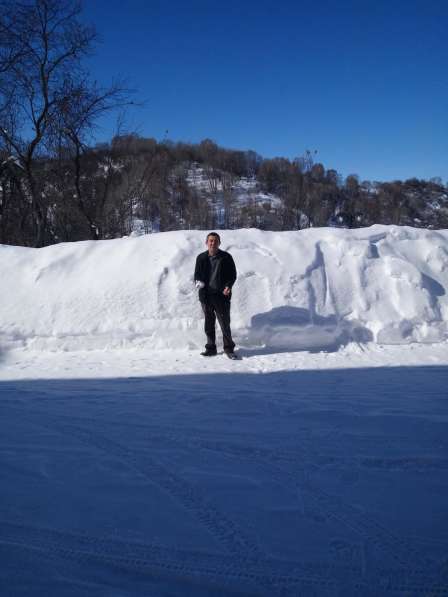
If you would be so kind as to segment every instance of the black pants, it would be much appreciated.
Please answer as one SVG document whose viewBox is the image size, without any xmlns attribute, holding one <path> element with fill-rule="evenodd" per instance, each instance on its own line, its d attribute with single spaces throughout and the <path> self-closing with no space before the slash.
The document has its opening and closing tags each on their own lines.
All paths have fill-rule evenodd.
<svg viewBox="0 0 448 597">
<path fill-rule="evenodd" d="M 215 323 L 217 317 L 223 336 L 223 344 L 225 352 L 233 352 L 235 345 L 232 339 L 230 324 L 230 309 L 231 303 L 229 299 L 223 295 L 217 294 L 209 294 L 205 302 L 201 302 L 202 309 L 205 317 L 205 323 L 204 327 L 207 338 L 207 343 L 204 347 L 208 350 L 216 350 L 216 342 Z"/>
</svg>

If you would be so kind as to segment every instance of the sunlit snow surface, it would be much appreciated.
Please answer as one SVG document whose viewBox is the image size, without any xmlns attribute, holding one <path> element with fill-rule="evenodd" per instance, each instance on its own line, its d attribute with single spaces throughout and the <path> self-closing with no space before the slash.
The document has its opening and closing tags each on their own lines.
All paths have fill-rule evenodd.
<svg viewBox="0 0 448 597">
<path fill-rule="evenodd" d="M 231 251 L 240 274 L 233 295 L 232 326 L 238 344 L 247 348 L 263 347 L 294 350 L 337 349 L 351 340 L 362 343 L 403 344 L 414 342 L 438 342 L 448 339 L 448 231 L 432 231 L 386 226 L 375 226 L 360 230 L 318 229 L 279 233 L 254 230 L 224 231 L 222 248 Z M 3 289 L 0 311 L 0 343 L 6 348 L 28 348 L 51 350 L 103 349 L 126 347 L 141 348 L 197 349 L 203 345 L 202 316 L 192 279 L 195 257 L 204 247 L 204 231 L 178 231 L 134 238 L 61 244 L 38 250 L 34 249 L 0 246 L 0 274 Z"/>
<path fill-rule="evenodd" d="M 376 227 L 358 231 L 311 230 L 304 233 L 223 232 L 223 246 L 234 254 L 240 276 L 234 291 L 232 318 L 242 360 L 231 362 L 222 355 L 206 360 L 197 354 L 203 344 L 202 321 L 191 279 L 195 256 L 203 247 L 204 233 L 180 232 L 98 243 L 75 243 L 38 250 L 0 247 L 0 272 L 4 291 L 0 308 L 2 339 L 0 354 L 0 469 L 2 473 L 0 508 L 0 595 L 7 597 L 154 596 L 448 595 L 448 452 L 447 233 Z"/>
</svg>

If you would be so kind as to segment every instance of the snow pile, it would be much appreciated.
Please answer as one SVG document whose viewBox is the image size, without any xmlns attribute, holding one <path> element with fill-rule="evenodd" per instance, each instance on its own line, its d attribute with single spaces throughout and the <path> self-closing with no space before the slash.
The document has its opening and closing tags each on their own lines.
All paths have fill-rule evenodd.
<svg viewBox="0 0 448 597">
<path fill-rule="evenodd" d="M 232 302 L 232 326 L 238 346 L 251 347 L 264 346 L 287 350 L 308 349 L 319 350 L 336 349 L 347 342 L 390 344 L 443 342 L 448 339 L 448 232 L 379 225 L 370 228 L 349 230 L 323 228 L 278 233 L 255 230 L 222 231 L 222 248 L 232 253 L 239 273 Z M 134 238 L 61 244 L 41 249 L 0 246 L 0 275 L 4 289 L 0 309 L 0 342 L 3 349 L 24 348 L 43 350 L 65 350 L 113 348 L 200 348 L 204 343 L 202 315 L 192 279 L 196 255 L 204 249 L 205 231 L 177 231 Z"/>
</svg>

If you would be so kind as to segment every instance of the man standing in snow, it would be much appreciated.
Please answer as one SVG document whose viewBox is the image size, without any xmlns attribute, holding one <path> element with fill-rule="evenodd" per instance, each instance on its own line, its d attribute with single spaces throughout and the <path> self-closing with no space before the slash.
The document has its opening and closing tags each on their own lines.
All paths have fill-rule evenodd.
<svg viewBox="0 0 448 597">
<path fill-rule="evenodd" d="M 237 274 L 234 260 L 228 252 L 220 250 L 220 236 L 215 232 L 211 232 L 207 235 L 206 242 L 207 250 L 197 256 L 194 277 L 196 286 L 199 290 L 199 298 L 205 319 L 205 332 L 208 339 L 202 356 L 213 356 L 217 354 L 215 332 L 215 323 L 217 317 L 223 336 L 224 351 L 230 359 L 236 358 L 231 332 L 230 323 L 231 289 L 237 278 Z"/>
</svg>

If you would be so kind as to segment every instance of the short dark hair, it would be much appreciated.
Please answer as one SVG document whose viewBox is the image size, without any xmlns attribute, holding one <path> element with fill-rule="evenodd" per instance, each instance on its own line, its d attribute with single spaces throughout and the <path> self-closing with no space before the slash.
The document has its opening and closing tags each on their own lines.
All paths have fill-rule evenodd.
<svg viewBox="0 0 448 597">
<path fill-rule="evenodd" d="M 211 232 L 207 234 L 206 241 L 207 241 L 210 236 L 213 236 L 217 238 L 219 243 L 221 240 L 219 234 L 216 232 Z"/>
</svg>

